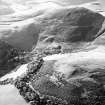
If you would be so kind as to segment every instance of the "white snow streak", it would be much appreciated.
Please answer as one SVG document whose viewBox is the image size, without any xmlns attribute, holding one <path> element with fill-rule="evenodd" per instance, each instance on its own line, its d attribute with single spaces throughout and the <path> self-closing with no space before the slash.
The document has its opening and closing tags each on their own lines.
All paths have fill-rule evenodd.
<svg viewBox="0 0 105 105">
<path fill-rule="evenodd" d="M 11 73 L 6 75 L 1 78 L 0 77 L 0 81 L 1 81 L 11 78 L 16 79 L 17 77 L 22 75 L 26 73 L 27 69 L 27 65 L 29 64 L 25 64 L 21 66 L 20 66 L 16 72 L 14 71 Z"/>
</svg>

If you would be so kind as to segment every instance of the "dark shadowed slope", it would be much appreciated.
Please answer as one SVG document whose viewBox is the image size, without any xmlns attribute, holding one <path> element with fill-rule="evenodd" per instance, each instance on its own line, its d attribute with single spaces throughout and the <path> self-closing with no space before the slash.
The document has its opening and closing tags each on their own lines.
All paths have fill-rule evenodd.
<svg viewBox="0 0 105 105">
<path fill-rule="evenodd" d="M 19 50 L 13 47 L 2 41 L 0 41 L 0 77 L 5 75 L 6 74 L 10 72 L 15 68 L 23 62 L 20 62 L 20 60 L 22 57 L 23 54 L 24 56 L 24 51 L 23 50 Z"/>
<path fill-rule="evenodd" d="M 61 9 L 50 15 L 46 15 L 48 16 L 43 19 L 42 18 L 41 23 L 42 29 L 39 35 L 39 39 L 38 46 L 44 46 L 44 48 L 48 43 L 48 45 L 54 42 L 59 44 L 61 43 L 68 44 L 72 45 L 74 43 L 78 45 L 80 43 L 85 43 L 93 41 L 96 37 L 97 33 L 98 33 L 102 26 L 102 24 L 104 20 L 104 16 L 101 15 L 97 13 L 92 11 L 85 8 L 79 7 L 81 8 L 77 7 L 79 8 L 62 9 Z M 44 45 L 45 43 L 45 46 Z"/>
</svg>

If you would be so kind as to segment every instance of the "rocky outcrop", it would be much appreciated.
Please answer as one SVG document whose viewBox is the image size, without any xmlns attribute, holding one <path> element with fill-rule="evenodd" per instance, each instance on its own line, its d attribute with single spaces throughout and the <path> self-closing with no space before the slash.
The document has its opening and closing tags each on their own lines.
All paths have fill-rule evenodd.
<svg viewBox="0 0 105 105">
<path fill-rule="evenodd" d="M 104 64 L 105 60 L 101 58 L 102 53 L 101 53 L 96 50 L 92 51 L 84 52 L 82 52 L 71 54 L 54 55 L 47 57 L 44 58 L 45 62 L 44 61 L 43 65 L 34 77 L 31 83 L 32 83 L 33 88 L 37 91 L 42 95 L 47 96 L 51 96 L 55 97 L 64 101 L 70 105 L 78 105 L 76 104 L 85 105 L 91 104 L 93 105 L 97 103 L 101 103 L 99 104 L 101 105 L 105 103 L 104 99 L 105 95 L 105 91 L 104 84 L 105 86 L 104 77 L 104 69 L 105 71 Z M 90 54 L 93 53 L 93 55 Z M 100 55 L 100 57 L 97 56 Z M 105 49 L 104 51 L 103 54 L 105 51 Z M 94 55 L 96 56 L 93 56 Z"/>
<path fill-rule="evenodd" d="M 78 52 L 69 54 L 55 54 L 47 56 L 42 59 L 42 58 L 37 59 L 28 65 L 28 71 L 26 76 L 17 78 L 14 83 L 17 88 L 19 89 L 20 93 L 24 98 L 26 101 L 32 105 L 34 104 L 39 105 L 43 103 L 43 105 L 48 105 L 46 104 L 53 105 L 78 105 L 76 104 L 85 105 L 94 104 L 98 103 L 101 105 L 105 103 L 104 98 L 105 100 L 105 93 L 104 70 L 105 70 L 104 66 L 105 62 L 105 58 L 103 58 L 105 52 L 105 48 L 104 47 L 100 47 L 91 50 Z"/>
</svg>

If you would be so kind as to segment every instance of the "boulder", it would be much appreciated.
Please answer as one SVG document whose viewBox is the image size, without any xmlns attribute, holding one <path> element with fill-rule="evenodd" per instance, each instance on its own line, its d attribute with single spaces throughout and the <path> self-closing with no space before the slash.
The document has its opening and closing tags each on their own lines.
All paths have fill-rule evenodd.
<svg viewBox="0 0 105 105">
<path fill-rule="evenodd" d="M 74 43 L 87 42 L 85 43 L 93 41 L 96 37 L 96 35 L 101 28 L 104 20 L 104 16 L 103 16 L 98 13 L 92 11 L 88 9 L 81 7 L 77 7 L 75 8 L 70 8 L 60 9 L 52 14 L 48 16 L 43 19 L 42 19 L 41 23 L 42 29 L 39 35 L 39 40 L 38 45 L 41 46 L 41 45 L 44 46 L 44 43 L 46 47 L 46 43 L 54 43 L 52 42 L 61 43 L 66 43 L 70 44 Z"/>
</svg>

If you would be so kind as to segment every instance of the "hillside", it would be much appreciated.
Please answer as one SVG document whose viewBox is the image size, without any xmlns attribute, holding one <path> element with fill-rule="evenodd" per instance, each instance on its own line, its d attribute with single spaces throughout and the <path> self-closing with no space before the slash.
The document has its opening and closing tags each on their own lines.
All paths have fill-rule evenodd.
<svg viewBox="0 0 105 105">
<path fill-rule="evenodd" d="M 82 0 L 77 1 L 67 0 L 64 3 L 64 0 L 59 1 L 57 0 L 53 0 L 35 1 L 31 0 L 25 1 L 11 1 L 7 2 L 4 0 L 8 4 L 4 4 L 10 6 L 16 12 L 9 15 L 4 16 L 0 16 L 0 78 L 0 103 L 3 105 L 21 105 L 19 104 L 26 105 L 104 105 L 105 103 L 105 56 L 105 12 L 102 8 L 99 2 L 87 0 L 85 2 Z M 13 99 L 17 96 L 17 100 Z M 9 97 L 5 94 L 9 94 L 10 93 Z M 14 101 L 9 101 L 9 99 Z M 5 96 L 5 100 L 3 99 Z"/>
</svg>

